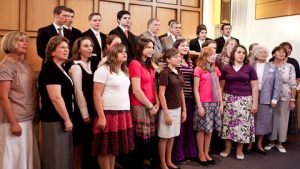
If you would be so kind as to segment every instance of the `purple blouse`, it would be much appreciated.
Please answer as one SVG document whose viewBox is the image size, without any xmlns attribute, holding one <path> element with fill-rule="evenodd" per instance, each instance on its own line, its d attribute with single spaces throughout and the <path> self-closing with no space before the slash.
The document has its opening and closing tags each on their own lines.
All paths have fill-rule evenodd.
<svg viewBox="0 0 300 169">
<path fill-rule="evenodd" d="M 252 88 L 250 82 L 250 81 L 254 80 L 258 80 L 258 78 L 255 69 L 249 64 L 245 64 L 241 67 L 239 71 L 235 71 L 232 65 L 228 64 L 222 68 L 221 73 L 220 80 L 225 80 L 224 93 L 225 93 L 237 96 L 251 96 L 252 94 Z"/>
</svg>

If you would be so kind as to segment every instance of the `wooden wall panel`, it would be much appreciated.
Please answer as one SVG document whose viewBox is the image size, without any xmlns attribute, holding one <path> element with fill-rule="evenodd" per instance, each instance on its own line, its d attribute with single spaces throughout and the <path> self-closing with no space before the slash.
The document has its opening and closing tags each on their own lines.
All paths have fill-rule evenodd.
<svg viewBox="0 0 300 169">
<path fill-rule="evenodd" d="M 28 51 L 26 55 L 26 60 L 28 60 L 30 62 L 32 67 L 33 67 L 34 71 L 39 71 L 41 68 L 42 63 L 42 59 L 37 55 L 36 44 L 36 38 L 30 38 L 28 42 Z"/>
<path fill-rule="evenodd" d="M 186 38 L 192 38 L 196 37 L 196 30 L 197 26 L 200 22 L 200 16 L 199 12 L 191 11 L 186 11 L 182 10 L 181 12 L 181 16 L 182 30 L 182 36 Z"/>
<path fill-rule="evenodd" d="M 5 53 L 4 52 L 3 53 L 1 49 L 0 52 L 0 62 L 4 57 Z M 0 43 L 2 39 L 2 38 L 1 36 L 0 39 Z"/>
<path fill-rule="evenodd" d="M 152 7 L 150 6 L 134 5 L 130 5 L 129 8 L 129 10 L 131 14 L 131 22 L 132 20 L 131 32 L 132 32 L 138 36 L 139 35 L 147 30 L 147 22 L 151 17 L 152 19 Z"/>
<path fill-rule="evenodd" d="M 158 34 L 160 35 L 163 34 L 168 31 L 168 21 L 172 19 L 176 19 L 177 17 L 177 11 L 176 9 L 166 8 L 157 8 L 156 11 L 156 19 L 157 17 L 160 21 L 160 30 Z"/>
<path fill-rule="evenodd" d="M 19 17 L 20 7 L 19 0 L 1 0 L 0 11 L 1 11 L 0 14 L 1 21 L 0 22 L 0 30 L 19 30 Z"/>
<path fill-rule="evenodd" d="M 181 5 L 185 6 L 198 7 L 199 7 L 200 3 L 199 5 L 200 1 L 198 0 L 181 0 Z"/>
<path fill-rule="evenodd" d="M 102 28 L 101 30 L 102 32 L 107 34 L 118 25 L 117 20 L 117 15 L 118 11 L 123 10 L 124 8 L 124 3 L 111 2 L 105 1 L 100 1 L 99 8 L 99 10 L 102 16 Z"/>
<path fill-rule="evenodd" d="M 93 11 L 94 7 L 94 1 L 92 0 L 65 0 L 65 5 L 68 7 L 72 8 L 75 12 L 74 24 L 73 25 L 74 27 L 80 29 L 81 31 L 85 31 L 89 28 L 88 19 L 89 13 L 90 15 Z"/>
<path fill-rule="evenodd" d="M 47 26 L 53 22 L 53 10 L 55 6 L 59 5 L 59 0 L 27 0 L 26 9 L 26 26 L 25 30 L 28 31 L 36 31 L 41 27 Z"/>
<path fill-rule="evenodd" d="M 156 0 L 156 2 L 170 4 L 178 4 L 178 0 Z"/>
</svg>

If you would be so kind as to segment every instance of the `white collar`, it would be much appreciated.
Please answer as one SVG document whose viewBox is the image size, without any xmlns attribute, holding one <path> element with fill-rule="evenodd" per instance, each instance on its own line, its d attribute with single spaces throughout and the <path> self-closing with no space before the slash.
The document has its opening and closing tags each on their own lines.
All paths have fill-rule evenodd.
<svg viewBox="0 0 300 169">
<path fill-rule="evenodd" d="M 87 72 L 91 74 L 92 73 L 91 68 L 91 62 L 89 61 L 87 65 L 82 61 L 80 60 L 74 60 L 74 64 L 80 64 Z"/>
<path fill-rule="evenodd" d="M 122 30 L 125 34 L 127 28 L 124 27 L 120 25 L 119 26 Z M 128 29 L 128 31 L 129 31 L 129 30 Z"/>
<path fill-rule="evenodd" d="M 100 33 L 100 31 L 97 31 L 95 30 L 91 27 L 90 29 L 92 30 L 95 35 L 101 34 Z"/>
<path fill-rule="evenodd" d="M 64 27 L 62 26 L 60 26 L 53 22 L 53 24 L 56 30 L 59 28 L 62 28 L 62 31 Z"/>
</svg>

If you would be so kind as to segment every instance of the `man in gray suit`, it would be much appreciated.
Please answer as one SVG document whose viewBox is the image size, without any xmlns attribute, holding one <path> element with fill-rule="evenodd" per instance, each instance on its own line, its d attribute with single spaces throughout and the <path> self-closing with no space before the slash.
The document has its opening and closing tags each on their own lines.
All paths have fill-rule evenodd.
<svg viewBox="0 0 300 169">
<path fill-rule="evenodd" d="M 182 27 L 180 22 L 176 21 L 177 22 L 172 22 L 170 26 L 170 33 L 172 33 L 168 36 L 162 38 L 161 41 L 163 47 L 163 51 L 167 51 L 165 50 L 172 48 L 175 41 L 180 38 L 182 30 Z"/>
<path fill-rule="evenodd" d="M 151 18 L 153 19 L 149 19 L 147 23 L 147 28 L 148 30 L 140 35 L 140 37 L 142 37 L 150 39 L 154 42 L 154 53 L 153 55 L 156 63 L 158 63 L 158 61 L 162 59 L 162 54 L 163 48 L 161 43 L 157 35 L 160 29 L 160 23 L 159 19 L 155 18 Z"/>
</svg>

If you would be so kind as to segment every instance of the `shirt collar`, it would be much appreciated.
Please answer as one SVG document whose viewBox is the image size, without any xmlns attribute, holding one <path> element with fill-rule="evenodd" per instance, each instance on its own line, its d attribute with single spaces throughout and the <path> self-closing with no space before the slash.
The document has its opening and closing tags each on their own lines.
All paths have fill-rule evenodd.
<svg viewBox="0 0 300 169">
<path fill-rule="evenodd" d="M 62 31 L 64 27 L 62 26 L 60 26 L 53 22 L 53 24 L 56 30 L 59 28 L 62 28 Z"/>
<path fill-rule="evenodd" d="M 99 34 L 100 33 L 92 28 L 90 28 L 96 36 L 97 35 Z"/>
</svg>

